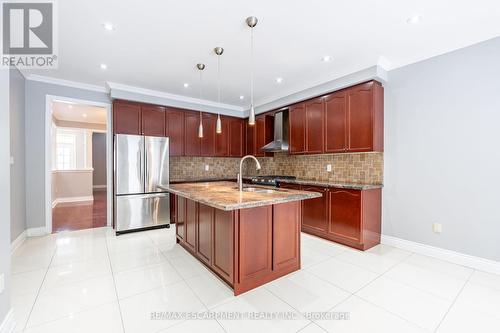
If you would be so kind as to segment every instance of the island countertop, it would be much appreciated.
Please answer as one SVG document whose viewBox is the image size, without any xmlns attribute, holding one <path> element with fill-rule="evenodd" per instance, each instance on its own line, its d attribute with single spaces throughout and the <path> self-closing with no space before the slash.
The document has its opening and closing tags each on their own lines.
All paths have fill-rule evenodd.
<svg viewBox="0 0 500 333">
<path fill-rule="evenodd" d="M 215 182 L 201 182 L 189 183 L 171 184 L 162 188 L 170 193 L 222 210 L 226 211 L 263 206 L 296 201 L 320 197 L 320 193 L 287 189 L 265 187 L 253 185 L 245 187 L 253 187 L 272 191 L 270 192 L 240 192 L 235 182 L 223 181 L 217 181 Z"/>
</svg>

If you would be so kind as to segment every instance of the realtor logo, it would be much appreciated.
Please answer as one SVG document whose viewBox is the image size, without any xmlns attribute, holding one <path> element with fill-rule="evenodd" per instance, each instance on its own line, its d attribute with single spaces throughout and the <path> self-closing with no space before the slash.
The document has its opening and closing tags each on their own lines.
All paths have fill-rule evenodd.
<svg viewBox="0 0 500 333">
<path fill-rule="evenodd" d="M 15 66 L 21 68 L 44 68 L 53 69 L 57 67 L 57 56 L 55 52 L 56 41 L 55 37 L 55 5 L 53 1 L 34 2 L 37 0 L 29 3 L 19 2 L 4 2 L 2 5 L 2 61 L 0 65 L 10 67 Z"/>
</svg>

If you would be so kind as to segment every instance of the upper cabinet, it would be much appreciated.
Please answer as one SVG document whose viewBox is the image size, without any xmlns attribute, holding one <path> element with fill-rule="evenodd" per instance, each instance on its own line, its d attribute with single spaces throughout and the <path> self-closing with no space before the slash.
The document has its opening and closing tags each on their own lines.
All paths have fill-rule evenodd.
<svg viewBox="0 0 500 333">
<path fill-rule="evenodd" d="M 142 134 L 141 123 L 141 106 L 140 104 L 121 101 L 115 101 L 113 104 L 113 132 L 116 134 L 129 134 L 138 135 Z"/>
<path fill-rule="evenodd" d="M 310 153 L 323 153 L 324 149 L 324 130 L 323 126 L 324 120 L 324 102 L 323 98 L 317 98 L 312 100 L 305 102 L 305 118 L 306 122 L 305 133 L 305 145 L 306 143 L 305 152 Z"/>
<path fill-rule="evenodd" d="M 216 138 L 216 131 L 216 127 L 217 115 L 213 114 L 203 113 L 202 117 L 203 131 L 203 136 L 200 141 L 201 141 L 201 156 L 215 156 Z"/>
<path fill-rule="evenodd" d="M 249 125 L 247 121 L 246 126 L 246 155 L 256 155 L 256 125 Z"/>
<path fill-rule="evenodd" d="M 347 148 L 347 94 L 345 90 L 336 92 L 326 96 L 324 99 L 325 107 L 325 153 L 334 153 L 345 152 Z"/>
<path fill-rule="evenodd" d="M 185 156 L 200 156 L 201 152 L 201 140 L 198 136 L 198 132 L 201 116 L 200 112 L 195 112 L 185 111 L 185 124 L 184 122 L 185 129 Z"/>
<path fill-rule="evenodd" d="M 245 152 L 245 123 L 246 123 L 244 119 L 236 118 L 230 118 L 229 123 L 229 157 L 242 157 Z M 223 128 L 224 131 L 224 125 Z"/>
<path fill-rule="evenodd" d="M 302 154 L 306 152 L 305 147 L 305 124 L 306 116 L 305 107 L 305 103 L 301 103 L 294 105 L 289 108 L 289 154 Z"/>
<path fill-rule="evenodd" d="M 215 135 L 215 156 L 222 157 L 230 156 L 229 155 L 230 146 L 229 148 L 230 133 L 230 118 L 223 116 L 221 116 L 221 128 L 222 132 Z"/>
<path fill-rule="evenodd" d="M 158 106 L 141 106 L 141 115 L 142 135 L 149 136 L 165 136 L 165 108 Z"/>
<path fill-rule="evenodd" d="M 185 111 L 179 109 L 167 107 L 165 113 L 166 111 L 166 126 L 166 134 L 169 138 L 170 154 L 172 156 L 180 156 L 184 155 L 184 117 Z"/>
<path fill-rule="evenodd" d="M 274 127 L 274 117 L 269 115 L 260 115 L 256 117 L 255 134 L 255 147 L 254 151 L 256 156 L 259 157 L 272 156 L 275 154 L 262 151 L 261 148 L 267 144 L 273 141 L 274 135 L 273 137 Z"/>
</svg>

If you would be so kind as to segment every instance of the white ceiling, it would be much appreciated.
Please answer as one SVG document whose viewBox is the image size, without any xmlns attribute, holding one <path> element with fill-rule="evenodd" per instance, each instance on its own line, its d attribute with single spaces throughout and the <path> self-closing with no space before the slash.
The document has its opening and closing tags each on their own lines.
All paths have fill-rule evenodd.
<svg viewBox="0 0 500 333">
<path fill-rule="evenodd" d="M 106 108 L 65 102 L 62 101 L 52 102 L 52 108 L 53 116 L 58 120 L 77 122 L 89 123 L 98 124 L 106 124 L 107 119 Z"/>
<path fill-rule="evenodd" d="M 255 99 L 257 105 L 377 64 L 384 66 L 388 70 L 438 55 L 500 35 L 500 2 L 496 0 L 422 0 L 418 1 L 394 0 L 311 0 L 307 1 L 275 0 L 230 0 L 197 1 L 189 0 L 144 1 L 128 0 L 58 0 L 59 48 L 59 69 L 52 71 L 33 71 L 29 73 L 102 86 L 108 81 L 191 97 L 199 97 L 198 74 L 194 64 L 205 62 L 203 98 L 217 102 L 216 56 L 212 51 L 215 46 L 222 46 L 226 50 L 222 56 L 222 102 L 242 107 L 249 106 L 250 44 L 250 31 L 244 19 L 252 14 L 260 19 L 255 31 Z M 424 18 L 419 24 L 408 24 L 406 19 L 417 14 Z M 115 31 L 107 31 L 101 26 L 105 21 L 116 25 Z M 321 62 L 323 55 L 329 55 L 334 59 L 330 62 Z M 100 70 L 100 63 L 107 64 L 107 70 Z M 281 84 L 276 83 L 277 76 L 284 78 Z M 184 88 L 183 83 L 189 83 L 189 88 Z M 244 101 L 238 98 L 244 94 Z"/>
</svg>

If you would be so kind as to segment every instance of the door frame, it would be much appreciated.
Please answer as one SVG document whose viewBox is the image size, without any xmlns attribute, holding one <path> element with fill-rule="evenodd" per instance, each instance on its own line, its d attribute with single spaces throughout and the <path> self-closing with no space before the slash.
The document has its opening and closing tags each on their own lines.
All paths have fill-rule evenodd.
<svg viewBox="0 0 500 333">
<path fill-rule="evenodd" d="M 107 178 L 106 182 L 107 188 L 107 210 L 106 214 L 108 227 L 112 226 L 113 206 L 112 185 L 113 187 L 113 155 L 112 110 L 111 103 L 99 102 L 63 96 L 50 95 L 46 95 L 45 122 L 45 230 L 46 234 L 52 234 L 52 146 L 51 142 L 52 120 L 52 110 L 51 106 L 54 101 L 58 101 L 89 105 L 99 107 L 105 108 L 107 116 L 106 131 L 106 172 Z"/>
</svg>

